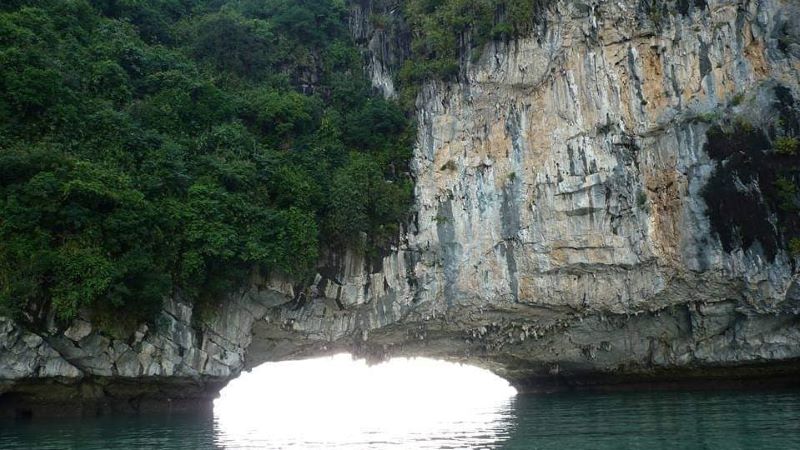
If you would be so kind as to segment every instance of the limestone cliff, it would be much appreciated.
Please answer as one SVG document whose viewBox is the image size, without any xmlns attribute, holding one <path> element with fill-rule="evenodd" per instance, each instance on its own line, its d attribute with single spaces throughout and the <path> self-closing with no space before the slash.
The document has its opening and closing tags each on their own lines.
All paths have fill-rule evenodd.
<svg viewBox="0 0 800 450">
<path fill-rule="evenodd" d="M 754 180 L 714 150 L 714 126 L 747 122 L 750 130 L 763 130 L 765 146 L 774 140 L 775 125 L 790 128 L 800 97 L 800 6 L 790 1 L 679 0 L 655 15 L 643 0 L 554 1 L 529 36 L 508 42 L 493 42 L 465 61 L 458 82 L 429 82 L 417 97 L 418 138 L 412 165 L 416 181 L 415 215 L 396 248 L 379 258 L 331 252 L 322 262 L 315 284 L 303 290 L 276 276 L 254 276 L 252 286 L 232 296 L 215 318 L 200 321 L 186 303 L 169 300 L 159 322 L 128 337 L 114 338 L 97 332 L 88 322 L 78 321 L 66 330 L 28 331 L 5 319 L 0 324 L 0 401 L 24 403 L 57 394 L 63 399 L 82 397 L 136 409 L 151 399 L 204 399 L 241 370 L 263 362 L 345 351 L 377 360 L 396 355 L 434 356 L 486 366 L 525 389 L 633 381 L 796 374 L 800 355 L 800 295 L 795 258 L 788 251 L 778 214 Z M 406 38 L 371 28 L 368 18 L 375 4 L 365 0 L 353 6 L 352 29 L 365 48 L 372 81 L 390 96 L 397 91 L 391 74 L 406 55 Z M 709 184 L 727 173 L 734 192 L 749 193 L 740 208 L 720 208 Z M 755 214 L 759 232 L 746 233 Z"/>
</svg>

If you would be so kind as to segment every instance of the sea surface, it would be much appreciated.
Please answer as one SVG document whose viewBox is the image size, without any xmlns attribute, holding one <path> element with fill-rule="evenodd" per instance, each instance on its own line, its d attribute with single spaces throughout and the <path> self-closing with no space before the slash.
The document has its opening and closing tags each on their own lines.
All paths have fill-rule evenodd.
<svg viewBox="0 0 800 450">
<path fill-rule="evenodd" d="M 317 423 L 299 423 L 292 427 L 277 429 L 255 417 L 240 420 L 234 417 L 175 415 L 118 418 L 44 419 L 0 421 L 0 449 L 214 449 L 218 448 L 359 449 L 748 449 L 800 449 L 800 391 L 790 391 L 675 392 L 577 393 L 533 396 L 516 395 L 490 405 L 484 403 L 475 409 L 463 408 L 459 411 L 424 415 L 424 421 L 393 415 L 383 423 L 379 412 L 362 425 L 338 419 L 336 429 Z"/>
</svg>

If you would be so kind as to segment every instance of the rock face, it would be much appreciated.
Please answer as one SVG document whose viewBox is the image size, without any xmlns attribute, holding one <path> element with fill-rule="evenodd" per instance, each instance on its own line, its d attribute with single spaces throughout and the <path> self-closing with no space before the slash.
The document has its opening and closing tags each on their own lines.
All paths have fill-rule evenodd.
<svg viewBox="0 0 800 450">
<path fill-rule="evenodd" d="M 113 411 L 128 412 L 150 409 L 195 409 L 199 406 L 207 406 L 218 390 L 241 370 L 245 350 L 250 342 L 250 330 L 254 321 L 264 316 L 267 309 L 288 302 L 289 298 L 271 291 L 250 290 L 231 299 L 214 319 L 201 323 L 193 320 L 192 305 L 176 300 L 168 300 L 154 326 L 143 324 L 129 336 L 115 337 L 93 329 L 92 323 L 78 318 L 65 330 L 51 329 L 36 333 L 23 329 L 9 319 L 0 318 L 0 417 L 33 410 L 56 414 L 75 411 L 90 414 Z"/>
<path fill-rule="evenodd" d="M 530 37 L 487 46 L 463 67 L 459 83 L 428 83 L 417 99 L 419 133 L 412 166 L 416 178 L 415 217 L 396 248 L 376 260 L 348 252 L 325 257 L 314 285 L 303 290 L 277 277 L 255 278 L 250 288 L 231 297 L 212 320 L 198 320 L 187 303 L 171 299 L 156 324 L 121 339 L 108 337 L 81 319 L 65 330 L 27 331 L 8 320 L 0 321 L 0 402 L 26 404 L 76 398 L 111 409 L 136 409 L 149 400 L 206 400 L 239 371 L 265 362 L 346 351 L 375 360 L 397 355 L 433 356 L 485 366 L 526 390 L 625 382 L 754 377 L 797 374 L 800 369 L 800 290 L 795 259 L 783 248 L 767 253 L 762 243 L 722 242 L 714 223 L 737 223 L 711 220 L 706 186 L 725 163 L 708 155 L 709 128 L 717 121 L 740 120 L 765 130 L 800 96 L 800 7 L 792 2 L 715 0 L 670 2 L 666 13 L 654 14 L 641 1 L 554 1 Z M 368 25 L 371 1 L 354 4 L 353 30 L 366 47 L 372 80 L 389 96 L 396 92 L 390 74 L 407 52 L 390 44 L 405 41 Z M 778 223 L 770 216 L 775 242 L 783 242 Z"/>
</svg>

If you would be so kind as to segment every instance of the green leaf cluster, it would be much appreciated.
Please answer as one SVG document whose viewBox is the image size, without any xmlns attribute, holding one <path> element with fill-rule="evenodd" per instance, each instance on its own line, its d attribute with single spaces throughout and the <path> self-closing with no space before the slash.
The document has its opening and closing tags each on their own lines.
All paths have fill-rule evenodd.
<svg viewBox="0 0 800 450">
<path fill-rule="evenodd" d="M 778 154 L 783 155 L 792 156 L 797 154 L 798 148 L 800 146 L 800 142 L 796 137 L 786 136 L 781 136 L 776 139 L 774 145 L 774 149 Z"/>
<path fill-rule="evenodd" d="M 391 236 L 408 213 L 412 184 L 407 170 L 413 129 L 398 105 L 375 94 L 363 76 L 360 56 L 348 33 L 345 6 L 337 0 L 12 0 L 0 4 L 0 312 L 35 322 L 51 310 L 66 321 L 83 308 L 139 319 L 150 318 L 167 295 L 181 294 L 196 299 L 216 299 L 240 285 L 254 269 L 279 270 L 302 280 L 312 274 L 322 245 L 344 245 L 367 232 L 372 246 Z"/>
</svg>

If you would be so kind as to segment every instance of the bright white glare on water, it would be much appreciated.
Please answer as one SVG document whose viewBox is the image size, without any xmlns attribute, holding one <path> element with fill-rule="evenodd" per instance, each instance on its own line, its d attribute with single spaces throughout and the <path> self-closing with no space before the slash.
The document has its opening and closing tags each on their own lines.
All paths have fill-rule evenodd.
<svg viewBox="0 0 800 450">
<path fill-rule="evenodd" d="M 399 448 L 488 448 L 507 437 L 510 425 L 509 409 L 516 390 L 505 381 L 488 371 L 474 367 L 421 358 L 396 360 L 370 367 L 362 360 L 353 360 L 350 355 L 339 355 L 331 358 L 265 364 L 231 382 L 222 392 L 214 407 L 218 444 L 232 448 L 347 448 L 370 449 Z"/>
</svg>

